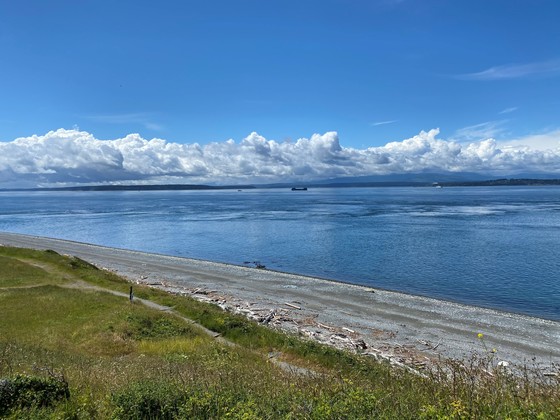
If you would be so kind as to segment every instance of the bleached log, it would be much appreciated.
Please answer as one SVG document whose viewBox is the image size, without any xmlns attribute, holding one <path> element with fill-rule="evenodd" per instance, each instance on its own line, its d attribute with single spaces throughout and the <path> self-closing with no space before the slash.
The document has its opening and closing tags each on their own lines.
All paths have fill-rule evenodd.
<svg viewBox="0 0 560 420">
<path fill-rule="evenodd" d="M 262 323 L 266 325 L 267 324 L 273 319 L 276 313 L 276 310 L 274 309 L 263 319 Z"/>
</svg>

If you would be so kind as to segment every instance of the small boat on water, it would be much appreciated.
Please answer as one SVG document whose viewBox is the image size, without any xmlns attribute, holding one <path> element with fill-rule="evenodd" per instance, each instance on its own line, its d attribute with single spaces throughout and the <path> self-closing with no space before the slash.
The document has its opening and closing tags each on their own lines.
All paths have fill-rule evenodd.
<svg viewBox="0 0 560 420">
<path fill-rule="evenodd" d="M 294 191 L 307 191 L 307 187 L 292 187 L 291 190 Z"/>
</svg>

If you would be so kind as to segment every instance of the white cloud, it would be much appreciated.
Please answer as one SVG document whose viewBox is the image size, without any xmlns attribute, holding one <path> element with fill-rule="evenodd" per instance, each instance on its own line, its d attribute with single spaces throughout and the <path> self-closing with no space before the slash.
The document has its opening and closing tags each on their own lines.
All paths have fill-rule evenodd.
<svg viewBox="0 0 560 420">
<path fill-rule="evenodd" d="M 460 75 L 456 76 L 457 79 L 480 81 L 503 80 L 523 78 L 533 76 L 540 76 L 560 74 L 560 60 L 552 60 L 547 61 L 519 64 L 511 64 L 492 67 L 482 71 L 478 72 Z"/>
<path fill-rule="evenodd" d="M 127 113 L 125 114 L 118 114 L 96 115 L 88 115 L 83 118 L 85 118 L 92 121 L 101 122 L 109 124 L 137 124 L 142 126 L 147 129 L 155 131 L 160 131 L 164 128 L 159 124 L 153 121 L 153 115 L 149 113 Z"/>
<path fill-rule="evenodd" d="M 374 122 L 369 125 L 373 126 L 378 126 L 390 124 L 397 122 L 397 120 L 386 120 L 388 121 L 384 121 Z"/>
<path fill-rule="evenodd" d="M 171 143 L 157 138 L 146 140 L 136 134 L 113 140 L 99 140 L 88 132 L 60 129 L 46 134 L 16 139 L 10 142 L 0 142 L 0 187 L 66 185 L 84 183 L 217 183 L 223 184 L 304 181 L 336 177 L 430 171 L 475 172 L 510 175 L 521 172 L 556 173 L 560 176 L 560 130 L 506 142 L 498 142 L 490 138 L 465 143 L 437 138 L 440 130 L 434 129 L 401 141 L 364 149 L 345 148 L 341 145 L 337 133 L 314 134 L 309 138 L 301 138 L 294 142 L 279 142 L 267 139 L 254 132 L 239 142 L 232 140 L 204 145 Z"/>
<path fill-rule="evenodd" d="M 489 121 L 461 128 L 454 133 L 453 138 L 455 141 L 464 142 L 468 142 L 484 140 L 490 138 L 494 138 L 505 131 L 503 127 L 507 120 L 500 120 L 496 121 Z"/>
<path fill-rule="evenodd" d="M 542 151 L 560 149 L 560 129 L 545 133 L 529 135 L 523 137 L 500 142 L 499 143 L 500 148 L 505 149 L 514 149 L 527 151 L 534 150 L 538 150 Z"/>
<path fill-rule="evenodd" d="M 506 114 L 511 113 L 517 110 L 519 108 L 517 107 L 508 107 L 499 112 L 499 114 Z"/>
</svg>

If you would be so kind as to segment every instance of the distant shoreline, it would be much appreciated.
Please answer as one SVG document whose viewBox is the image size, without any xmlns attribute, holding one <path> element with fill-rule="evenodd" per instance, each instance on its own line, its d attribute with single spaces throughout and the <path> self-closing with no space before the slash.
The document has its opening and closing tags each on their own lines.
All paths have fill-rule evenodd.
<svg viewBox="0 0 560 420">
<path fill-rule="evenodd" d="M 188 191 L 197 190 L 201 191 L 208 190 L 241 190 L 298 188 L 355 188 L 388 187 L 466 187 L 489 186 L 560 186 L 560 179 L 507 178 L 478 181 L 454 181 L 414 182 L 400 181 L 366 182 L 303 183 L 281 184 L 261 184 L 239 185 L 220 185 L 188 184 L 161 184 L 139 185 L 95 185 L 64 187 L 20 188 L 0 189 L 0 192 L 39 191 L 151 191 Z"/>
</svg>

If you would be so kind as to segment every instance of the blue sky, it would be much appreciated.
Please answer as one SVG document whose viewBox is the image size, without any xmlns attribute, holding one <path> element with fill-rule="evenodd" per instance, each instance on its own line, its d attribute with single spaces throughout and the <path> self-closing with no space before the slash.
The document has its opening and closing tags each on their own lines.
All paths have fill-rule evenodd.
<svg viewBox="0 0 560 420">
<path fill-rule="evenodd" d="M 498 125 L 495 137 L 519 137 L 559 127 L 560 101 L 560 3 L 556 1 L 443 1 L 425 0 L 171 1 L 2 1 L 0 24 L 2 63 L 0 86 L 0 137 L 3 141 L 60 128 L 78 127 L 102 138 L 114 138 L 132 133 L 186 143 L 241 139 L 253 131 L 279 141 L 337 130 L 344 145 L 352 147 L 378 146 L 438 127 L 446 137 L 452 137 L 458 130 L 481 124 Z"/>
<path fill-rule="evenodd" d="M 10 142 L 17 138 L 44 134 L 62 128 L 90 133 L 97 139 L 114 140 L 137 132 L 143 139 L 161 138 L 171 143 L 204 145 L 234 139 L 237 143 L 254 132 L 278 142 L 292 141 L 336 131 L 341 147 L 361 149 L 384 146 L 438 128 L 441 138 L 465 144 L 491 138 L 508 145 L 542 143 L 547 147 L 560 145 L 560 2 L 551 0 L 467 1 L 439 0 L 342 0 L 104 1 L 4 1 L 0 1 L 0 142 Z"/>
</svg>

